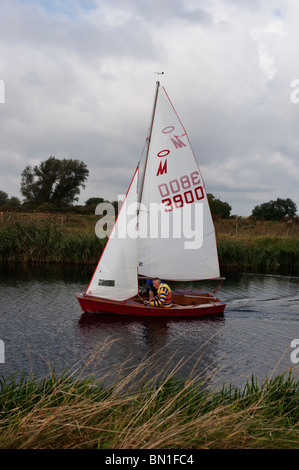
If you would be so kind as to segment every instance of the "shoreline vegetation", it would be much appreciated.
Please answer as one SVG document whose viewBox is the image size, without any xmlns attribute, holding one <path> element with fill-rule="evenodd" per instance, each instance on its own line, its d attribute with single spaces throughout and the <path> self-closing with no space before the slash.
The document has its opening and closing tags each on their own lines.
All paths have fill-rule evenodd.
<svg viewBox="0 0 299 470">
<path fill-rule="evenodd" d="M 95 215 L 31 213 L 3 213 L 0 218 L 0 261 L 26 263 L 61 263 L 84 264 L 96 264 L 106 243 L 106 239 L 100 239 L 95 234 L 95 226 L 100 217 Z M 215 221 L 219 261 L 221 267 L 248 267 L 262 269 L 274 269 L 282 267 L 295 268 L 299 266 L 299 224 L 295 222 L 280 222 L 260 221 L 249 219 L 220 219 Z"/>
<path fill-rule="evenodd" d="M 148 378 L 146 360 L 121 379 L 117 373 L 111 385 L 105 386 L 106 375 L 97 380 L 90 376 L 83 378 L 81 372 L 77 377 L 74 371 L 65 372 L 60 377 L 52 369 L 46 378 L 37 380 L 32 376 L 23 373 L 18 381 L 12 376 L 0 379 L 0 448 L 5 449 L 172 449 L 298 449 L 299 433 L 299 382 L 294 379 L 289 372 L 266 380 L 258 385 L 253 376 L 242 389 L 225 384 L 220 390 L 206 390 L 206 379 L 181 380 L 176 375 L 179 365 L 169 372 L 163 371 L 152 379 Z"/>
</svg>

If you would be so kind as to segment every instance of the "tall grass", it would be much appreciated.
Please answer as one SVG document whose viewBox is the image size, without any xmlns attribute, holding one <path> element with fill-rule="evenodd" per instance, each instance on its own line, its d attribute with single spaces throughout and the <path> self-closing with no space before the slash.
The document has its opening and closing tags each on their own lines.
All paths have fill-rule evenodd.
<svg viewBox="0 0 299 470">
<path fill-rule="evenodd" d="M 295 267 L 299 266 L 299 238 L 269 237 L 256 237 L 248 240 L 238 241 L 240 240 L 220 239 L 218 242 L 218 251 L 220 264 L 223 266 L 249 266 L 257 268 Z"/>
<path fill-rule="evenodd" d="M 72 233 L 63 231 L 60 225 L 52 222 L 45 222 L 41 223 L 27 222 L 22 223 L 13 221 L 2 226 L 0 230 L 0 260 L 5 261 L 32 262 L 36 263 L 49 262 L 59 263 L 63 262 L 78 263 L 96 263 L 103 248 L 105 241 L 96 237 L 95 233 L 89 234 Z"/>
<path fill-rule="evenodd" d="M 166 368 L 151 379 L 148 370 L 148 363 L 146 359 L 125 375 L 120 371 L 108 386 L 111 376 L 105 374 L 96 381 L 90 374 L 86 379 L 74 369 L 59 376 L 52 370 L 46 378 L 38 380 L 23 373 L 18 380 L 13 376 L 0 379 L 0 448 L 40 448 L 89 449 L 93 448 L 110 449 L 171 449 L 230 448 L 297 448 L 299 441 L 299 383 L 288 373 L 264 381 L 260 386 L 253 377 L 242 389 L 224 385 L 220 390 L 208 391 L 204 379 L 195 378 L 185 381 L 178 379 L 179 363 L 170 371 Z M 97 353 L 102 355 L 110 344 L 108 340 Z"/>
</svg>

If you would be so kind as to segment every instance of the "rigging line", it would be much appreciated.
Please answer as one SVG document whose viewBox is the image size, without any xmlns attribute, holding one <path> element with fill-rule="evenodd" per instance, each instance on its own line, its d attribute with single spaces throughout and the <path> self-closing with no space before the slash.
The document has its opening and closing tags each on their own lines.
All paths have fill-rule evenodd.
<svg viewBox="0 0 299 470">
<path fill-rule="evenodd" d="M 141 297 L 139 293 L 138 292 L 137 296 L 142 302 L 145 306 L 145 300 Z"/>
<path fill-rule="evenodd" d="M 215 230 L 212 231 L 202 236 L 204 237 L 201 238 L 204 238 L 210 235 L 215 233 Z"/>
</svg>

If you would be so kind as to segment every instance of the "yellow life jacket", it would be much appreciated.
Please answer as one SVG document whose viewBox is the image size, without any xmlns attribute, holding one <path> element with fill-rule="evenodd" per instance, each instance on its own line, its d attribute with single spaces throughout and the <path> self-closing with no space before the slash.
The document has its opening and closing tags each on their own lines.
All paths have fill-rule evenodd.
<svg viewBox="0 0 299 470">
<path fill-rule="evenodd" d="M 151 301 L 151 305 L 155 307 L 165 307 L 167 308 L 172 307 L 172 303 L 171 290 L 169 286 L 165 283 L 161 283 L 158 288 L 157 292 L 157 296 Z"/>
</svg>

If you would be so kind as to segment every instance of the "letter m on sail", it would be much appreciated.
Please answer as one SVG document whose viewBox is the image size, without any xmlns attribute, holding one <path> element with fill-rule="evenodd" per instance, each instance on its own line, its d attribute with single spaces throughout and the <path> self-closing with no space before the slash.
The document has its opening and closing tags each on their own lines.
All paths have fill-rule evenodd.
<svg viewBox="0 0 299 470">
<path fill-rule="evenodd" d="M 167 158 L 164 163 L 161 160 L 160 162 L 158 170 L 156 176 L 161 175 L 165 173 L 167 173 Z"/>
<path fill-rule="evenodd" d="M 187 145 L 183 143 L 178 136 L 173 137 L 175 138 L 171 138 L 173 145 L 174 143 L 175 148 L 179 148 L 184 147 Z"/>
</svg>

